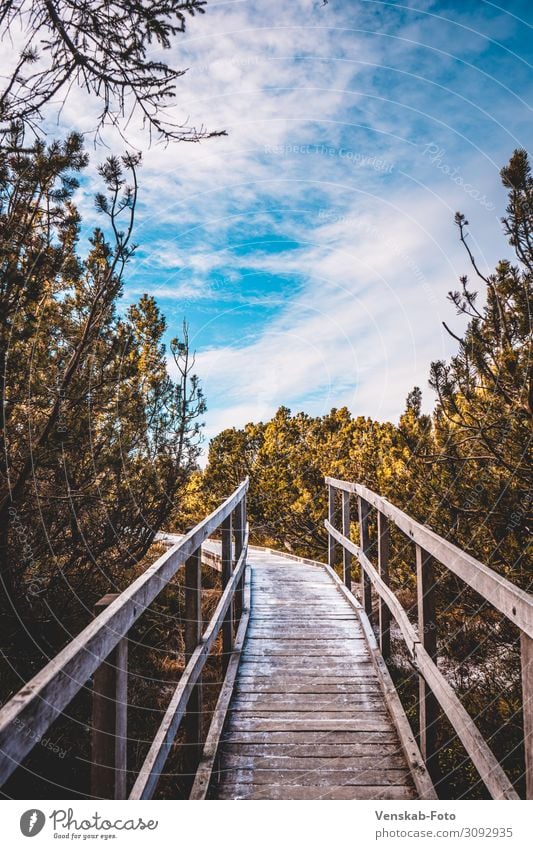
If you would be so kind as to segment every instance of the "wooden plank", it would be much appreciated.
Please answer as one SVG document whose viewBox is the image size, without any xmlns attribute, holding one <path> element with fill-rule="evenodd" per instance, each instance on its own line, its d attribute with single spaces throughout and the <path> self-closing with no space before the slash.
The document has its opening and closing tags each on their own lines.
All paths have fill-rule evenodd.
<svg viewBox="0 0 533 849">
<path fill-rule="evenodd" d="M 275 758 L 333 758 L 337 759 L 380 758 L 384 755 L 400 756 L 404 765 L 403 753 L 399 743 L 356 743 L 350 744 L 320 743 L 302 743 L 282 744 L 234 742 L 221 742 L 219 749 L 221 754 L 232 754 L 246 758 L 270 757 Z"/>
<path fill-rule="evenodd" d="M 4 783 L 20 762 L 50 726 L 122 638 L 126 636 L 133 623 L 140 617 L 188 558 L 219 525 L 241 499 L 249 488 L 247 478 L 224 503 L 183 537 L 182 541 L 161 556 L 113 602 L 38 673 L 0 710 L 0 750 L 3 754 L 0 764 L 0 784 Z M 16 733 L 19 727 L 32 729 L 32 735 Z"/>
<path fill-rule="evenodd" d="M 524 740 L 525 756 L 526 799 L 533 800 L 533 640 L 527 634 L 521 633 L 521 661 L 522 677 L 523 711 Z"/>
<path fill-rule="evenodd" d="M 358 498 L 358 508 L 360 535 L 360 547 L 363 554 L 368 558 L 370 548 L 369 527 L 369 521 L 370 509 L 368 503 L 362 498 Z M 372 613 L 372 605 L 371 582 L 367 571 L 361 568 L 361 597 L 363 608 L 368 616 L 370 617 Z M 343 549 L 350 551 L 349 547 L 343 545 Z M 345 540 L 347 535 L 342 535 Z"/>
<path fill-rule="evenodd" d="M 230 714 L 228 721 L 228 730 L 235 731 L 266 731 L 270 732 L 279 731 L 287 732 L 308 731 L 326 731 L 330 732 L 347 731 L 366 731 L 370 732 L 391 730 L 391 725 L 389 715 L 384 713 L 368 716 L 368 712 L 362 712 L 347 718 L 334 714 L 328 718 L 322 717 L 315 713 L 304 715 L 299 719 L 291 718 L 270 714 L 264 717 L 252 716 L 248 714 Z"/>
<path fill-rule="evenodd" d="M 250 571 L 249 566 L 244 572 L 243 603 L 242 613 L 232 655 L 229 662 L 225 678 L 211 722 L 201 759 L 189 798 L 193 800 L 201 800 L 205 799 L 210 783 L 219 743 L 232 694 L 240 660 L 240 656 L 246 635 L 250 606 Z"/>
<path fill-rule="evenodd" d="M 398 737 L 390 724 L 386 729 L 374 730 L 346 730 L 338 729 L 334 731 L 302 729 L 294 731 L 283 731 L 239 730 L 225 731 L 221 745 L 225 745 L 229 742 L 233 743 L 281 745 L 307 745 L 311 746 L 334 745 L 346 745 L 353 746 L 371 744 L 375 745 L 388 744 L 398 745 Z"/>
<path fill-rule="evenodd" d="M 432 558 L 416 544 L 417 595 L 418 627 L 419 638 L 430 658 L 436 663 L 437 659 L 436 602 L 435 587 L 435 576 Z M 419 731 L 420 749 L 429 771 L 435 782 L 439 776 L 437 753 L 438 754 L 437 727 L 440 710 L 438 702 L 428 685 L 423 676 L 419 676 Z"/>
<path fill-rule="evenodd" d="M 343 491 L 342 494 L 342 531 L 344 536 L 350 537 L 350 493 Z M 343 547 L 343 577 L 345 585 L 351 590 L 351 555 L 349 551 Z"/>
<path fill-rule="evenodd" d="M 125 799 L 127 794 L 126 782 L 127 778 L 127 712 L 128 640 L 123 638 L 94 674 L 92 698 L 91 742 L 91 795 L 96 798 Z M 108 594 L 96 603 L 94 610 L 96 617 L 117 598 L 117 594 Z"/>
<path fill-rule="evenodd" d="M 246 565 L 246 543 L 241 557 L 216 607 L 207 629 L 203 636 L 202 643 L 196 648 L 187 664 L 168 706 L 129 797 L 131 799 L 151 798 L 156 787 L 162 769 L 183 717 L 193 688 L 201 672 L 224 620 L 235 590 Z"/>
<path fill-rule="evenodd" d="M 328 778 L 331 771 L 338 771 L 347 776 L 355 774 L 359 777 L 362 771 L 385 770 L 401 770 L 404 775 L 408 776 L 403 753 L 397 754 L 384 753 L 378 750 L 367 755 L 359 754 L 356 759 L 352 757 L 337 757 L 329 753 L 325 756 L 310 756 L 298 757 L 292 752 L 286 755 L 266 753 L 255 755 L 248 752 L 229 752 L 224 749 L 222 761 L 222 772 L 233 770 L 251 770 L 255 773 L 273 772 L 280 774 L 294 772 L 304 776 L 310 773 L 325 773 Z M 272 776 L 277 780 L 278 776 Z"/>
<path fill-rule="evenodd" d="M 316 694 L 236 694 L 232 702 L 232 710 L 246 710 L 250 711 L 259 710 L 263 712 L 310 710 L 320 710 L 328 711 L 352 707 L 360 709 L 373 710 L 382 708 L 383 698 L 381 693 L 365 694 L 324 694 L 320 697 Z"/>
<path fill-rule="evenodd" d="M 389 523 L 387 517 L 378 510 L 378 572 L 384 584 L 389 587 L 390 532 Z M 391 650 L 390 627 L 391 615 L 388 607 L 383 598 L 379 595 L 379 641 L 381 653 L 386 664 L 390 660 Z"/>
<path fill-rule="evenodd" d="M 332 487 L 328 487 L 328 518 L 331 525 L 334 526 L 335 522 L 335 489 Z M 335 562 L 335 541 L 330 535 L 328 538 L 328 563 L 331 568 L 334 568 Z"/>
<path fill-rule="evenodd" d="M 345 785 L 326 787 L 316 786 L 300 786 L 296 785 L 282 786 L 275 784 L 271 785 L 241 784 L 233 783 L 227 786 L 222 786 L 217 797 L 222 800 L 237 799 L 302 800 L 330 799 L 337 800 L 405 800 L 416 798 L 413 789 L 407 786 L 367 786 Z"/>
<path fill-rule="evenodd" d="M 185 656 L 187 661 L 191 658 L 194 651 L 201 641 L 203 628 L 201 599 L 202 595 L 202 573 L 201 550 L 199 549 L 187 559 L 185 566 Z M 187 774 L 192 774 L 195 770 L 201 754 L 203 739 L 203 701 L 202 678 L 199 674 L 188 704 L 185 719 L 186 752 L 185 763 L 185 770 Z"/>
<path fill-rule="evenodd" d="M 287 787 L 291 785 L 320 786 L 342 785 L 343 786 L 358 785 L 389 786 L 412 786 L 409 772 L 406 768 L 400 769 L 372 769 L 364 767 L 360 769 L 353 767 L 342 769 L 304 770 L 279 770 L 275 777 L 275 783 Z M 257 784 L 273 784 L 272 770 L 258 768 L 254 769 L 238 768 L 231 770 L 231 775 L 226 775 L 224 783 L 228 785 L 231 781 L 240 784 L 250 783 Z"/>
<path fill-rule="evenodd" d="M 221 525 L 222 541 L 222 589 L 224 590 L 230 581 L 233 570 L 232 514 L 230 513 L 224 520 Z M 233 648 L 233 600 L 231 600 L 225 616 L 222 628 L 222 638 L 224 661 L 226 666 L 228 662 Z"/>
<path fill-rule="evenodd" d="M 235 689 L 236 694 L 258 694 L 262 693 L 297 694 L 325 695 L 354 694 L 364 693 L 381 695 L 381 690 L 378 683 L 367 683 L 365 679 L 356 679 L 347 683 L 341 679 L 328 679 L 328 683 L 315 683 L 313 679 L 287 681 L 284 685 L 277 677 L 264 683 L 259 679 L 237 678 Z"/>
</svg>

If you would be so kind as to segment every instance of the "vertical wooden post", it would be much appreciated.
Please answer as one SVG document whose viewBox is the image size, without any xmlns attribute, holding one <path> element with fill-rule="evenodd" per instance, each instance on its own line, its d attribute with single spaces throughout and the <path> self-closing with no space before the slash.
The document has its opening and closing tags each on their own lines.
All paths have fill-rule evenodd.
<svg viewBox="0 0 533 849">
<path fill-rule="evenodd" d="M 533 800 L 533 639 L 521 631 L 521 661 L 522 675 L 523 709 L 524 742 L 525 756 L 526 799 Z"/>
<path fill-rule="evenodd" d="M 245 531 L 244 522 L 244 502 L 242 499 L 236 507 L 234 512 L 235 518 L 235 526 L 234 530 L 235 538 L 235 564 L 237 563 L 242 552 L 244 544 L 244 535 Z M 235 618 L 240 621 L 242 610 L 243 588 L 244 573 L 239 583 L 235 593 Z"/>
<path fill-rule="evenodd" d="M 437 639 L 435 593 L 435 579 L 433 558 L 419 546 L 416 545 L 417 593 L 418 619 L 419 638 L 425 649 L 433 660 L 437 662 Z M 435 780 L 437 776 L 437 725 L 439 713 L 439 706 L 437 700 L 423 678 L 419 675 L 419 735 L 420 749 L 431 776 Z"/>
<path fill-rule="evenodd" d="M 388 518 L 378 510 L 378 569 L 380 576 L 386 585 L 389 586 L 390 532 Z M 386 663 L 390 660 L 391 647 L 390 636 L 390 625 L 391 617 L 390 610 L 384 601 L 380 596 L 379 605 L 379 636 L 381 653 Z"/>
<path fill-rule="evenodd" d="M 335 488 L 328 484 L 328 517 L 329 523 L 333 526 L 335 526 Z M 328 534 L 328 564 L 333 570 L 335 563 L 335 541 L 333 537 Z"/>
<path fill-rule="evenodd" d="M 127 799 L 127 687 L 128 641 L 125 636 L 95 672 L 93 678 L 92 705 L 91 776 L 91 795 L 98 798 Z M 118 594 L 107 594 L 95 604 L 94 613 L 98 615 L 117 598 Z"/>
<path fill-rule="evenodd" d="M 222 589 L 223 591 L 231 577 L 233 569 L 233 559 L 232 550 L 233 546 L 232 537 L 232 513 L 221 523 L 222 539 Z M 222 626 L 224 665 L 227 665 L 231 653 L 233 648 L 233 601 L 229 606 Z"/>
<path fill-rule="evenodd" d="M 350 538 L 350 493 L 343 490 L 342 493 L 342 532 L 345 537 Z M 343 547 L 343 580 L 348 589 L 351 590 L 351 567 L 352 557 L 350 552 Z"/>
<path fill-rule="evenodd" d="M 203 628 L 201 599 L 202 591 L 201 546 L 188 558 L 185 564 L 185 653 L 187 662 L 196 648 L 201 641 Z M 185 719 L 185 733 L 187 773 L 193 774 L 197 767 L 201 754 L 203 742 L 203 693 L 202 678 L 200 675 L 193 689 L 187 705 L 187 711 Z"/>
<path fill-rule="evenodd" d="M 364 554 L 369 557 L 370 550 L 369 523 L 370 505 L 363 498 L 358 497 L 358 509 L 360 533 L 360 546 Z M 361 565 L 361 589 L 362 603 L 367 616 L 371 617 L 372 611 L 371 581 Z"/>
</svg>

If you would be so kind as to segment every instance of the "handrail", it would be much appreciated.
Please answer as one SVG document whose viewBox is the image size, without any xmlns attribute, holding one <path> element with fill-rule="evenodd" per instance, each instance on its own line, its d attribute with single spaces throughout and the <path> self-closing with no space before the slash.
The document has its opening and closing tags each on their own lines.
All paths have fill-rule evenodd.
<svg viewBox="0 0 533 849">
<path fill-rule="evenodd" d="M 468 584 L 525 633 L 533 638 L 533 597 L 449 541 L 441 537 L 429 528 L 414 520 L 393 504 L 364 486 L 326 477 L 326 483 L 334 488 L 357 494 L 388 518 L 411 539 Z"/>
<path fill-rule="evenodd" d="M 327 477 L 325 481 L 329 488 L 329 518 L 324 522 L 328 532 L 330 567 L 334 565 L 335 543 L 341 544 L 343 551 L 355 556 L 361 565 L 361 592 L 365 614 L 370 615 L 372 611 L 371 586 L 376 590 L 380 599 L 380 645 L 385 656 L 390 650 L 390 613 L 395 618 L 420 678 L 420 739 L 422 752 L 427 763 L 432 758 L 435 771 L 437 702 L 443 709 L 493 798 L 502 799 L 519 799 L 516 791 L 456 694 L 437 666 L 436 639 L 437 628 L 434 593 L 435 589 L 432 558 L 440 562 L 458 576 L 521 629 L 524 711 L 524 736 L 526 760 L 526 797 L 533 798 L 533 597 L 428 528 L 412 519 L 398 508 L 363 485 Z M 417 564 L 418 632 L 411 624 L 406 613 L 389 586 L 388 564 L 389 556 L 389 519 L 415 543 Z M 369 510 L 372 506 L 378 513 L 378 570 L 374 567 L 369 558 L 370 545 L 368 531 Z M 358 495 L 358 515 L 361 543 L 360 547 L 349 539 L 349 494 Z M 339 489 L 343 497 L 343 533 L 334 525 L 335 493 Z M 350 577 L 345 568 L 345 582 L 350 585 Z"/>
<path fill-rule="evenodd" d="M 125 639 L 130 629 L 182 566 L 198 555 L 202 543 L 222 524 L 226 551 L 225 577 L 223 563 L 223 583 L 227 586 L 232 570 L 231 519 L 233 512 L 240 512 L 240 538 L 236 535 L 238 549 L 237 554 L 246 553 L 244 532 L 246 519 L 246 498 L 249 482 L 247 477 L 224 502 L 183 537 L 181 541 L 160 557 L 138 578 L 120 594 L 88 625 L 17 693 L 0 711 L 0 785 L 4 783 L 45 732 L 121 641 Z M 21 729 L 31 729 L 32 733 L 20 733 Z"/>
</svg>

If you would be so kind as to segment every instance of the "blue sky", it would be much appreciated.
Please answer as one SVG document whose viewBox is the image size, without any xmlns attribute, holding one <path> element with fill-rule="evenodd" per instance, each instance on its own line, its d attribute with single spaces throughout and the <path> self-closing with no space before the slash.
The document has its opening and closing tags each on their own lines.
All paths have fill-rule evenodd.
<svg viewBox="0 0 533 849">
<path fill-rule="evenodd" d="M 461 325 L 445 295 L 468 268 L 452 222 L 457 209 L 470 219 L 471 244 L 484 270 L 510 252 L 500 231 L 505 199 L 498 172 L 517 146 L 528 147 L 531 137 L 531 56 L 533 5 L 529 1 L 471 2 L 348 0 L 269 1 L 208 2 L 206 14 L 193 19 L 166 61 L 190 71 L 178 81 L 178 96 L 171 112 L 178 120 L 228 131 L 228 137 L 191 145 L 156 146 L 145 152 L 137 233 L 139 252 L 129 271 L 124 305 L 150 290 L 169 320 L 169 337 L 177 332 L 186 316 L 208 405 L 207 437 L 227 427 L 270 417 L 280 404 L 318 414 L 345 403 L 354 413 L 395 420 L 412 385 L 423 386 L 427 408 L 433 403 L 426 381 L 431 360 L 449 355 L 455 347 L 441 326 L 444 319 L 458 331 Z M 80 94 L 71 97 L 61 115 L 61 127 L 91 128 L 97 108 Z M 81 199 L 91 221 L 90 180 Z M 133 138 L 146 148 L 146 137 L 132 125 Z"/>
</svg>

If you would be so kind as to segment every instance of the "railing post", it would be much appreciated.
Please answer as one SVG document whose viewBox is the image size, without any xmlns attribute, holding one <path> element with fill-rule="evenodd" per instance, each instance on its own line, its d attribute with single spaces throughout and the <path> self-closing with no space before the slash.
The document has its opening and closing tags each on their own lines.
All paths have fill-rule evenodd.
<svg viewBox="0 0 533 849">
<path fill-rule="evenodd" d="M 345 537 L 350 538 L 350 492 L 342 490 L 342 532 Z M 351 567 L 352 557 L 350 552 L 343 547 L 343 579 L 346 586 L 351 591 Z"/>
<path fill-rule="evenodd" d="M 328 517 L 329 523 L 333 526 L 335 526 L 335 489 L 332 485 L 328 485 Z M 335 539 L 328 533 L 328 564 L 333 570 L 335 563 Z"/>
<path fill-rule="evenodd" d="M 378 511 L 378 569 L 380 576 L 386 585 L 389 586 L 390 532 L 388 518 L 380 511 Z M 379 603 L 379 637 L 381 654 L 387 664 L 390 659 L 391 650 L 390 633 L 391 614 L 387 605 L 380 596 Z"/>
<path fill-rule="evenodd" d="M 526 799 L 533 800 L 533 638 L 521 631 L 521 661 L 522 677 L 524 744 L 525 757 Z"/>
<path fill-rule="evenodd" d="M 222 590 L 224 590 L 231 577 L 233 569 L 233 559 L 232 550 L 233 546 L 232 537 L 232 516 L 231 512 L 221 524 L 222 538 Z M 229 606 L 222 626 L 224 663 L 226 666 L 233 648 L 233 601 Z"/>
<path fill-rule="evenodd" d="M 234 530 L 235 538 L 235 564 L 237 563 L 242 552 L 244 544 L 245 529 L 244 516 L 244 500 L 241 500 L 234 510 L 235 520 L 235 526 Z M 235 593 L 235 615 L 237 620 L 240 620 L 242 609 L 243 587 L 244 573 L 239 583 Z"/>
<path fill-rule="evenodd" d="M 201 546 L 186 560 L 185 567 L 185 653 L 187 662 L 201 641 L 203 629 L 201 600 L 202 596 Z M 187 705 L 187 711 L 185 719 L 186 755 L 187 772 L 193 774 L 197 767 L 201 754 L 203 742 L 203 695 L 202 678 L 200 675 L 193 689 Z"/>
<path fill-rule="evenodd" d="M 432 557 L 418 545 L 416 546 L 417 591 L 418 625 L 419 639 L 432 660 L 436 663 L 437 655 L 436 603 L 434 563 Z M 422 676 L 419 675 L 419 731 L 420 749 L 429 771 L 433 778 L 437 778 L 437 726 L 439 711 L 438 702 Z"/>
<path fill-rule="evenodd" d="M 370 505 L 362 498 L 358 496 L 358 510 L 360 533 L 360 546 L 363 552 L 368 558 L 370 549 L 369 526 Z M 361 589 L 362 603 L 367 616 L 371 617 L 372 611 L 371 581 L 361 565 Z"/>
<path fill-rule="evenodd" d="M 127 687 L 128 641 L 124 636 L 95 672 L 93 678 L 92 701 L 91 777 L 91 795 L 98 798 L 127 799 Z M 98 615 L 117 598 L 118 594 L 109 593 L 95 604 L 94 613 Z"/>
</svg>

